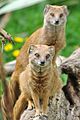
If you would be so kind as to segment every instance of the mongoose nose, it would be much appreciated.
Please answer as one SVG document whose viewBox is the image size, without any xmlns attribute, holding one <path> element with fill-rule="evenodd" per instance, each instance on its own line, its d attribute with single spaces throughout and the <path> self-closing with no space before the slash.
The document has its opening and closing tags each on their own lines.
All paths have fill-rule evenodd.
<svg viewBox="0 0 80 120">
<path fill-rule="evenodd" d="M 59 20 L 57 20 L 56 19 L 55 24 L 59 24 Z"/>
<path fill-rule="evenodd" d="M 45 61 L 41 61 L 41 62 L 42 67 L 45 63 Z"/>
</svg>

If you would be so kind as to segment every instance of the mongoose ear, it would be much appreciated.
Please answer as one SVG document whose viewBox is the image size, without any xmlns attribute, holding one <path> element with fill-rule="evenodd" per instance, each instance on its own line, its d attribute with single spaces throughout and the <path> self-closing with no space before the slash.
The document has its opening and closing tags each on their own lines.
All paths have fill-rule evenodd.
<svg viewBox="0 0 80 120">
<path fill-rule="evenodd" d="M 51 6 L 52 5 L 47 4 L 44 9 L 44 14 L 46 14 L 49 10 Z"/>
<path fill-rule="evenodd" d="M 55 47 L 53 46 L 49 46 L 49 51 L 52 56 L 56 55 L 55 54 Z"/>
<path fill-rule="evenodd" d="M 67 17 L 69 13 L 67 6 L 65 5 L 64 5 L 62 7 L 64 11 L 64 12 L 66 15 Z"/>
<path fill-rule="evenodd" d="M 29 50 L 28 51 L 30 55 L 36 48 L 36 46 L 34 45 L 30 45 Z"/>
</svg>

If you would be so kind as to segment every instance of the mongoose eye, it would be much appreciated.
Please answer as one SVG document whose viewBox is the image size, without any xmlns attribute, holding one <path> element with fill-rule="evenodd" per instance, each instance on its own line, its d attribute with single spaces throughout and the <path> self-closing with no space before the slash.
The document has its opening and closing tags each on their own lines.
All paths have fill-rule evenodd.
<svg viewBox="0 0 80 120">
<path fill-rule="evenodd" d="M 54 13 L 50 13 L 51 16 L 54 17 Z"/>
<path fill-rule="evenodd" d="M 35 53 L 35 56 L 38 58 L 41 56 L 37 53 Z"/>
<path fill-rule="evenodd" d="M 60 18 L 63 17 L 63 13 L 61 13 L 60 16 Z"/>
<path fill-rule="evenodd" d="M 46 57 L 46 59 L 49 59 L 50 58 L 50 54 L 47 54 Z"/>
</svg>

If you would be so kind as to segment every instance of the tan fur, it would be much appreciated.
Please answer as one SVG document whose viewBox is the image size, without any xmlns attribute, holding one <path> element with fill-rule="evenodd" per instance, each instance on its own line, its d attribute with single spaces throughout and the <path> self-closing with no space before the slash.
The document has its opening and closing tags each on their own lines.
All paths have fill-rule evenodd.
<svg viewBox="0 0 80 120">
<path fill-rule="evenodd" d="M 20 85 L 21 94 L 14 107 L 14 120 L 19 120 L 20 116 L 23 111 L 23 109 L 27 104 L 28 101 L 28 109 L 31 109 L 33 104 L 31 100 L 32 99 L 34 103 L 36 111 L 35 117 L 36 115 L 41 115 L 40 111 L 41 113 L 41 107 L 42 107 L 42 115 L 47 115 L 47 109 L 48 101 L 50 96 L 54 96 L 58 91 L 59 93 L 60 87 L 61 89 L 61 84 L 59 76 L 56 68 L 55 62 L 54 60 L 54 65 L 52 61 L 52 55 L 53 57 L 55 56 L 51 54 L 50 62 L 47 63 L 47 59 L 45 62 L 46 67 L 45 65 L 45 67 L 41 67 L 37 66 L 37 68 L 34 63 L 31 63 L 32 60 L 33 62 L 35 58 L 36 60 L 35 55 L 36 51 L 38 52 L 41 57 L 39 58 L 40 62 L 41 60 L 45 60 L 45 55 L 49 53 L 49 48 L 51 47 L 44 45 L 37 45 L 37 47 L 34 53 L 33 52 L 29 58 L 29 65 L 27 65 L 26 70 L 25 70 L 21 73 L 19 81 Z M 40 107 L 39 100 L 40 99 L 42 99 L 42 106 L 41 105 Z M 39 72 L 39 69 L 41 69 L 41 72 Z M 37 60 L 38 62 L 38 57 Z M 36 64 L 38 64 L 37 62 Z M 54 51 L 53 52 L 54 54 Z"/>
<path fill-rule="evenodd" d="M 53 6 L 49 5 L 45 7 L 44 14 L 44 22 L 43 27 L 39 29 L 31 35 L 22 48 L 16 62 L 16 65 L 14 73 L 13 73 L 9 84 L 10 94 L 11 97 L 13 101 L 12 102 L 13 107 L 16 101 L 19 96 L 20 92 L 19 87 L 19 76 L 22 71 L 25 70 L 25 66 L 27 66 L 28 62 L 28 52 L 27 54 L 28 49 L 31 44 L 42 44 L 51 45 L 49 46 L 54 45 L 56 50 L 56 56 L 58 52 L 63 48 L 64 48 L 65 44 L 65 28 L 67 16 L 67 8 L 64 6 Z M 60 23 L 60 25 L 56 25 L 47 21 L 52 20 L 54 21 L 56 19 L 54 18 L 59 19 L 59 21 L 63 21 L 64 21 L 61 25 L 61 22 Z M 54 13 L 55 15 L 55 17 L 51 17 L 51 14 L 49 18 L 49 16 L 50 12 Z M 59 17 L 62 12 L 64 14 L 62 18 Z"/>
</svg>

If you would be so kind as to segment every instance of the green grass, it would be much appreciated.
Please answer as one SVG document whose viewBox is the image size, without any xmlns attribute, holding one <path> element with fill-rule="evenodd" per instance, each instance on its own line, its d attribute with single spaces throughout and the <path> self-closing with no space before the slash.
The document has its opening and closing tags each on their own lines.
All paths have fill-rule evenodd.
<svg viewBox="0 0 80 120">
<path fill-rule="evenodd" d="M 80 26 L 79 28 L 80 24 L 80 21 L 79 23 L 80 18 L 80 14 L 79 13 L 80 9 L 80 5 L 78 5 L 74 7 L 69 9 L 70 13 L 68 19 L 66 33 L 66 40 L 67 44 L 65 49 L 60 53 L 65 56 L 69 56 L 73 51 L 79 47 L 80 47 Z"/>
<path fill-rule="evenodd" d="M 33 32 L 37 29 L 42 26 L 43 22 L 43 15 L 44 4 L 45 3 L 36 5 L 20 10 L 16 11 L 11 14 L 10 20 L 5 29 L 6 29 L 6 31 L 10 33 L 13 37 L 16 36 L 21 33 L 26 32 L 27 36 L 30 36 L 32 33 Z M 12 54 L 13 50 L 9 52 L 4 52 L 4 56 L 5 60 L 4 61 L 6 62 L 11 61 L 16 58 L 12 56 Z M 24 41 L 22 44 L 18 43 L 20 44 L 16 43 L 16 45 L 15 43 L 14 50 L 16 49 L 20 49 L 21 47 L 24 43 Z"/>
<path fill-rule="evenodd" d="M 10 20 L 5 29 L 10 33 L 13 35 L 11 36 L 16 36 L 16 34 L 20 33 L 25 32 L 29 35 L 28 36 L 32 34 L 32 32 L 33 32 L 37 29 L 43 25 L 43 14 L 44 4 L 38 4 L 40 5 L 35 5 L 31 7 L 16 11 L 11 14 Z M 65 49 L 60 53 L 65 56 L 69 56 L 73 51 L 74 50 L 78 47 L 80 46 L 80 26 L 79 28 L 80 24 L 80 6 L 78 5 L 70 8 L 69 9 L 70 15 L 69 13 L 67 24 L 66 35 L 66 39 L 67 45 Z"/>
<path fill-rule="evenodd" d="M 9 32 L 13 35 L 18 34 L 16 33 L 27 32 L 30 36 L 30 34 L 41 26 L 42 26 L 43 16 L 43 11 L 44 5 L 42 4 L 38 4 L 40 5 L 35 5 L 24 9 L 13 12 L 10 18 L 10 20 L 6 27 L 6 30 Z"/>
</svg>

